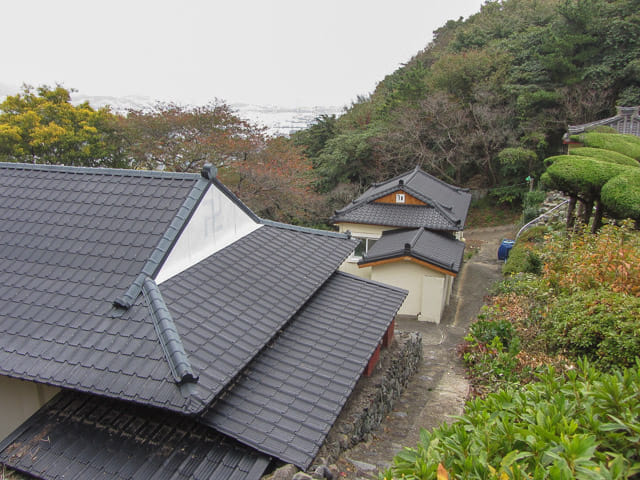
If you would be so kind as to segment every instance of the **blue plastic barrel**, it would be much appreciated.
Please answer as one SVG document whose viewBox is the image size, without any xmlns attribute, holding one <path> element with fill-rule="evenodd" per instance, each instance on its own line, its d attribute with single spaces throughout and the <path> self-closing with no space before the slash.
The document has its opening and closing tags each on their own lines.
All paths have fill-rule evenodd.
<svg viewBox="0 0 640 480">
<path fill-rule="evenodd" d="M 498 250 L 498 259 L 506 262 L 507 259 L 509 255 L 510 251 L 513 247 L 515 243 L 516 242 L 512 240 L 508 240 L 504 239 L 501 243 Z"/>
</svg>

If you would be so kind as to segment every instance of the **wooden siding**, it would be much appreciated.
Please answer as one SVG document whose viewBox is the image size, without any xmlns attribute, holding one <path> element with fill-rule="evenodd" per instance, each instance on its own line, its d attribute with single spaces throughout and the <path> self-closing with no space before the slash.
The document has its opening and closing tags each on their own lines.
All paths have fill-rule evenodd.
<svg viewBox="0 0 640 480">
<path fill-rule="evenodd" d="M 397 190 L 392 193 L 375 200 L 375 203 L 396 204 L 396 194 L 401 193 L 405 195 L 405 202 L 400 204 L 407 205 L 427 205 L 426 203 L 416 198 L 401 190 Z"/>
</svg>

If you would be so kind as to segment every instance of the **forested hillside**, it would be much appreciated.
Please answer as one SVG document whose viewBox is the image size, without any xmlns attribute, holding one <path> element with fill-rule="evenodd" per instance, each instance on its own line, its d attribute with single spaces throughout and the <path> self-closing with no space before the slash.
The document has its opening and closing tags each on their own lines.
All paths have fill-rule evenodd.
<svg viewBox="0 0 640 480">
<path fill-rule="evenodd" d="M 409 169 L 417 164 L 446 181 L 473 187 L 502 187 L 492 190 L 496 196 L 509 200 L 521 194 L 525 177 L 531 175 L 537 178 L 544 169 L 542 159 L 560 152 L 562 135 L 568 124 L 578 124 L 612 115 L 616 105 L 640 105 L 640 0 L 505 0 L 487 2 L 478 13 L 465 20 L 450 21 L 435 32 L 434 41 L 405 65 L 381 81 L 371 96 L 360 98 L 339 118 L 322 116 L 311 127 L 294 135 L 294 142 L 304 148 L 320 178 L 319 188 L 329 193 L 342 184 L 366 185 Z"/>
</svg>

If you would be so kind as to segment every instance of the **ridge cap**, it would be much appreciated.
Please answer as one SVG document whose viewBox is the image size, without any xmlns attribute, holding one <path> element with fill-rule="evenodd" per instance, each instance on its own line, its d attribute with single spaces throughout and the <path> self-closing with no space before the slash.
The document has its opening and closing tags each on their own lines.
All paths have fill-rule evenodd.
<svg viewBox="0 0 640 480">
<path fill-rule="evenodd" d="M 262 225 L 271 226 L 271 227 L 311 234 L 327 236 L 335 238 L 350 239 L 351 235 L 350 234 L 312 228 L 293 225 L 266 219 L 260 218 L 259 221 Z"/>
<path fill-rule="evenodd" d="M 142 287 L 142 292 L 148 304 L 148 306 L 154 326 L 156 332 L 169 367 L 176 383 L 179 385 L 186 383 L 197 383 L 198 377 L 193 370 L 185 350 L 180 336 L 174 321 L 161 293 L 158 286 L 152 278 L 145 277 Z"/>
<path fill-rule="evenodd" d="M 84 174 L 112 176 L 144 177 L 161 178 L 168 178 L 195 179 L 199 178 L 201 174 L 186 172 L 171 172 L 155 170 L 141 170 L 121 168 L 76 166 L 44 164 L 34 164 L 18 162 L 0 162 L 0 168 L 19 170 L 50 171 Z"/>
</svg>

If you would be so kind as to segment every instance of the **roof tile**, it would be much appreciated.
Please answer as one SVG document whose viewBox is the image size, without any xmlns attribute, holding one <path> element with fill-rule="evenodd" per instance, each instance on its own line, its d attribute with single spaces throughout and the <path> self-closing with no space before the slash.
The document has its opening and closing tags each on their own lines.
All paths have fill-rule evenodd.
<svg viewBox="0 0 640 480">
<path fill-rule="evenodd" d="M 223 480 L 235 475 L 248 480 L 259 479 L 269 463 L 269 458 L 224 437 L 190 419 L 168 416 L 160 411 L 115 401 L 73 393 L 59 395 L 24 424 L 22 428 L 0 443 L 0 462 L 20 471 L 26 471 L 46 480 L 63 478 L 71 480 L 98 477 L 141 479 L 170 477 L 177 474 L 181 478 L 198 478 L 194 472 L 225 472 Z"/>
<path fill-rule="evenodd" d="M 226 394 L 203 415 L 203 422 L 257 449 L 304 468 L 310 464 L 372 354 L 406 295 L 405 291 L 386 286 L 341 273 L 335 273 L 316 293 L 275 340 L 253 360 Z M 290 347 L 292 343 L 307 345 L 326 331 L 335 328 L 336 322 L 345 324 L 347 330 L 337 338 L 333 348 L 313 349 L 303 354 Z M 338 316 L 315 307 L 316 302 L 322 303 L 326 298 L 344 307 Z M 319 380 L 331 384 L 332 388 L 320 396 L 308 386 Z M 375 295 L 384 299 L 378 303 L 372 313 L 362 313 Z M 375 333 L 365 345 L 357 333 L 366 329 Z M 268 438 L 291 439 L 283 449 L 267 440 Z M 342 368 L 333 368 L 333 363 L 326 360 L 338 355 L 343 361 Z M 249 423 L 245 423 L 247 412 L 256 417 Z M 360 309 L 350 310 L 345 307 L 350 304 L 359 305 Z M 244 422 L 238 422 L 236 412 L 241 412 Z M 246 410 L 247 404 L 257 406 L 253 411 Z M 239 425 L 250 425 L 249 429 L 240 431 Z"/>
</svg>

